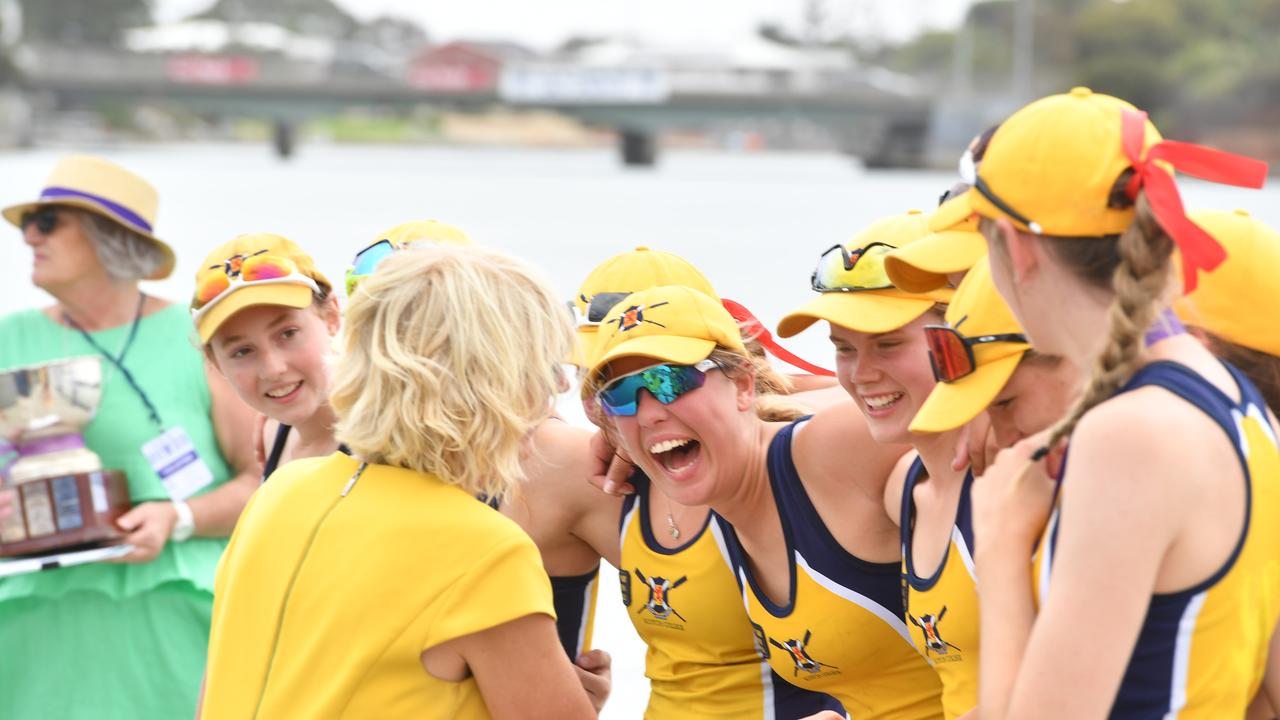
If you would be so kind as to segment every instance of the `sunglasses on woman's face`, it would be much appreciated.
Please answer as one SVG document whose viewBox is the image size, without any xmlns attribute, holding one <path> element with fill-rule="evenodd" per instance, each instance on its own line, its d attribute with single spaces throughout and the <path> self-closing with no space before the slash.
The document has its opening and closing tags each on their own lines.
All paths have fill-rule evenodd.
<svg viewBox="0 0 1280 720">
<path fill-rule="evenodd" d="M 43 235 L 49 235 L 57 226 L 59 218 L 58 208 L 53 207 L 46 207 L 27 212 L 22 215 L 20 221 L 20 227 L 25 232 L 30 225 L 34 223 L 38 232 Z"/>
<path fill-rule="evenodd" d="M 720 367 L 714 360 L 706 359 L 694 365 L 665 364 L 653 366 L 613 379 L 596 394 L 603 413 L 610 416 L 634 416 L 638 412 L 639 394 L 641 390 L 647 391 L 662 404 L 669 404 L 691 391 L 701 387 L 705 383 L 706 373 Z"/>
<path fill-rule="evenodd" d="M 952 327 L 943 325 L 928 325 L 924 329 L 931 364 L 935 379 L 941 382 L 954 382 L 973 373 L 977 367 L 973 349 L 976 345 L 999 342 L 1027 343 L 1028 339 L 1022 334 L 992 334 L 970 338 L 962 335 Z"/>
</svg>

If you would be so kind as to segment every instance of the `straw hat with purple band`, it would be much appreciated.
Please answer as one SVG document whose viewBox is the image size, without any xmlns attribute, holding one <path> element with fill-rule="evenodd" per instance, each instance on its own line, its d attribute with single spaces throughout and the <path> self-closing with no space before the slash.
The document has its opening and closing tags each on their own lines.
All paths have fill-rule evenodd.
<svg viewBox="0 0 1280 720">
<path fill-rule="evenodd" d="M 158 207 L 158 196 L 154 187 L 137 175 L 110 161 L 93 156 L 69 156 L 60 160 L 48 178 L 37 200 L 8 207 L 2 211 L 4 218 L 19 228 L 23 215 L 43 206 L 54 205 L 80 208 L 110 219 L 135 232 L 156 245 L 166 255 L 167 261 L 147 279 L 159 280 L 168 277 L 174 268 L 175 258 L 172 249 L 152 234 Z"/>
</svg>

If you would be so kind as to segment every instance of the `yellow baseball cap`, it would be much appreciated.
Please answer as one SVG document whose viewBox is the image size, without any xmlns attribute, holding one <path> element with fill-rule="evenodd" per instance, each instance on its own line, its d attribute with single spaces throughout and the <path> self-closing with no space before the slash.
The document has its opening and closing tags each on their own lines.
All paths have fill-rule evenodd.
<svg viewBox="0 0 1280 720">
<path fill-rule="evenodd" d="M 973 357 L 973 371 L 953 381 L 938 381 L 908 427 L 913 432 L 944 432 L 964 425 L 985 409 L 997 396 L 1017 367 L 1022 357 L 1031 347 L 1029 342 L 994 338 L 1011 335 L 1023 335 L 1023 331 L 992 282 L 988 259 L 984 256 L 971 268 L 959 287 L 946 313 L 946 324 L 963 338 Z"/>
<path fill-rule="evenodd" d="M 399 248 L 415 242 L 424 241 L 457 244 L 471 244 L 471 240 L 465 232 L 454 226 L 434 220 L 420 220 L 407 222 L 396 226 L 378 235 L 377 240 L 387 240 Z"/>
<path fill-rule="evenodd" d="M 589 273 L 571 303 L 578 321 L 578 342 L 571 363 L 585 368 L 591 365 L 590 357 L 598 340 L 597 327 L 613 305 L 628 294 L 656 286 L 677 285 L 692 288 L 714 299 L 720 299 L 706 276 L 685 259 L 675 254 L 640 246 L 632 250 L 612 257 L 599 264 Z"/>
<path fill-rule="evenodd" d="M 818 320 L 823 320 L 861 332 L 872 333 L 889 332 L 910 323 L 937 303 L 949 303 L 954 290 L 945 287 L 922 293 L 911 293 L 893 286 L 884 270 L 885 255 L 868 251 L 878 244 L 894 250 L 918 241 L 928 235 L 927 216 L 919 210 L 912 210 L 904 214 L 883 218 L 864 229 L 845 245 L 839 257 L 834 254 L 841 246 L 834 246 L 823 255 L 814 274 L 815 290 L 824 265 L 841 262 L 845 254 L 856 261 L 856 269 L 846 271 L 871 281 L 859 284 L 851 284 L 847 291 L 832 289 L 820 292 L 819 296 L 782 319 L 778 326 L 778 334 L 783 337 L 795 336 Z M 834 274 L 840 275 L 838 265 Z"/>
<path fill-rule="evenodd" d="M 1068 93 L 1038 99 L 1014 113 L 996 129 L 972 178 L 972 189 L 941 205 L 934 219 L 937 226 L 951 226 L 975 213 L 988 218 L 1006 218 L 1023 231 L 1058 237 L 1101 237 L 1119 234 L 1131 224 L 1136 212 L 1134 204 L 1113 202 L 1117 189 L 1131 200 L 1144 190 L 1158 222 L 1175 242 L 1183 259 L 1183 287 L 1194 290 L 1198 272 L 1211 270 L 1226 257 L 1221 245 L 1187 218 L 1172 174 L 1176 169 L 1210 181 L 1248 187 L 1261 187 L 1266 177 L 1266 163 L 1186 143 L 1165 142 L 1146 114 L 1123 100 L 1077 86 Z M 1118 179 L 1129 168 L 1135 172 L 1123 188 L 1115 187 Z"/>
<path fill-rule="evenodd" d="M 345 288 L 349 298 L 353 293 L 355 288 L 361 279 L 374 272 L 378 264 L 390 254 L 418 242 L 429 242 L 466 245 L 472 243 L 468 235 L 457 227 L 434 220 L 423 220 L 403 223 L 379 234 L 376 238 L 357 253 L 345 273 Z"/>
<path fill-rule="evenodd" d="M 310 306 L 317 290 L 326 295 L 331 292 L 331 284 L 315 267 L 312 258 L 292 241 L 275 234 L 259 233 L 239 236 L 213 250 L 202 262 L 195 279 L 196 291 L 190 306 L 201 342 L 207 344 L 222 324 L 236 313 L 250 306 L 269 305 L 303 308 Z"/>
<path fill-rule="evenodd" d="M 974 187 L 943 204 L 935 215 L 935 227 L 952 227 L 975 213 L 987 218 L 1008 218 L 1020 229 L 1050 236 L 1097 237 L 1121 233 L 1134 220 L 1134 207 L 1110 208 L 1110 199 L 1118 176 L 1134 165 L 1123 149 L 1122 115 L 1125 111 L 1139 112 L 1131 103 L 1078 86 L 1068 93 L 1054 95 L 1032 102 L 1006 119 L 992 135 L 974 179 Z M 1150 120 L 1144 122 L 1143 150 L 1152 147 L 1163 139 Z"/>
<path fill-rule="evenodd" d="M 612 361 L 627 357 L 645 357 L 665 362 L 687 365 L 706 359 L 717 347 L 745 350 L 737 322 L 718 300 L 696 289 L 683 286 L 666 285 L 654 287 L 631 294 L 613 308 L 600 326 L 596 356 L 589 370 L 591 376 L 597 375 Z"/>
<path fill-rule="evenodd" d="M 894 285 L 909 292 L 926 292 L 949 286 L 948 274 L 968 271 L 980 259 L 986 255 L 987 247 L 985 239 L 978 230 L 978 216 L 971 215 L 950 226 L 935 227 L 932 220 L 929 224 L 930 234 L 920 240 L 892 252 L 885 258 L 885 269 Z"/>
<path fill-rule="evenodd" d="M 1177 314 L 1188 325 L 1202 328 L 1230 342 L 1280 357 L 1280 334 L 1277 330 L 1275 310 L 1280 307 L 1280 284 L 1276 283 L 1275 274 L 1280 267 L 1280 233 L 1240 209 L 1230 212 L 1201 210 L 1190 213 L 1190 218 L 1226 247 L 1228 259 L 1214 270 L 1201 276 L 1199 286 L 1191 293 L 1178 299 L 1173 306 Z"/>
</svg>

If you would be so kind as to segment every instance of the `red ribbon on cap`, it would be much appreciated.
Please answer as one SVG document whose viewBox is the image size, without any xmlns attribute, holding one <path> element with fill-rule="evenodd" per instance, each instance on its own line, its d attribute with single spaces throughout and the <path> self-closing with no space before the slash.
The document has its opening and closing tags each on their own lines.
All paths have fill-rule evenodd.
<svg viewBox="0 0 1280 720">
<path fill-rule="evenodd" d="M 1190 293 L 1198 283 L 1198 271 L 1211 271 L 1226 259 L 1227 253 L 1220 243 L 1188 218 L 1172 175 L 1158 165 L 1159 161 L 1167 162 L 1179 171 L 1213 182 L 1251 188 L 1262 188 L 1268 169 L 1267 163 L 1251 158 L 1184 142 L 1164 140 L 1150 147 L 1143 156 L 1147 116 L 1146 112 L 1126 110 L 1123 114 L 1122 137 L 1123 150 L 1136 171 L 1125 187 L 1126 196 L 1135 201 L 1139 190 L 1144 190 L 1157 220 L 1177 245 L 1182 257 L 1184 293 Z"/>
<path fill-rule="evenodd" d="M 727 299 L 721 299 L 722 304 L 735 320 L 744 326 L 748 341 L 754 339 L 759 341 L 763 347 L 780 360 L 814 375 L 830 377 L 834 377 L 835 373 L 806 361 L 783 348 L 775 342 L 771 334 L 755 316 L 744 306 L 734 301 Z"/>
</svg>

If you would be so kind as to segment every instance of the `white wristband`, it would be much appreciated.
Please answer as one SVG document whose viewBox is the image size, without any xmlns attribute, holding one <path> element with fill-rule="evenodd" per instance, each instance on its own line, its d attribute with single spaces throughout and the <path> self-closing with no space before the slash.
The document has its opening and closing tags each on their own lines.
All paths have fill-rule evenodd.
<svg viewBox="0 0 1280 720">
<path fill-rule="evenodd" d="M 189 506 L 185 501 L 179 500 L 173 500 L 172 504 L 177 515 L 177 519 L 171 533 L 170 538 L 171 541 L 180 542 L 187 540 L 193 535 L 195 528 L 194 516 Z"/>
</svg>

